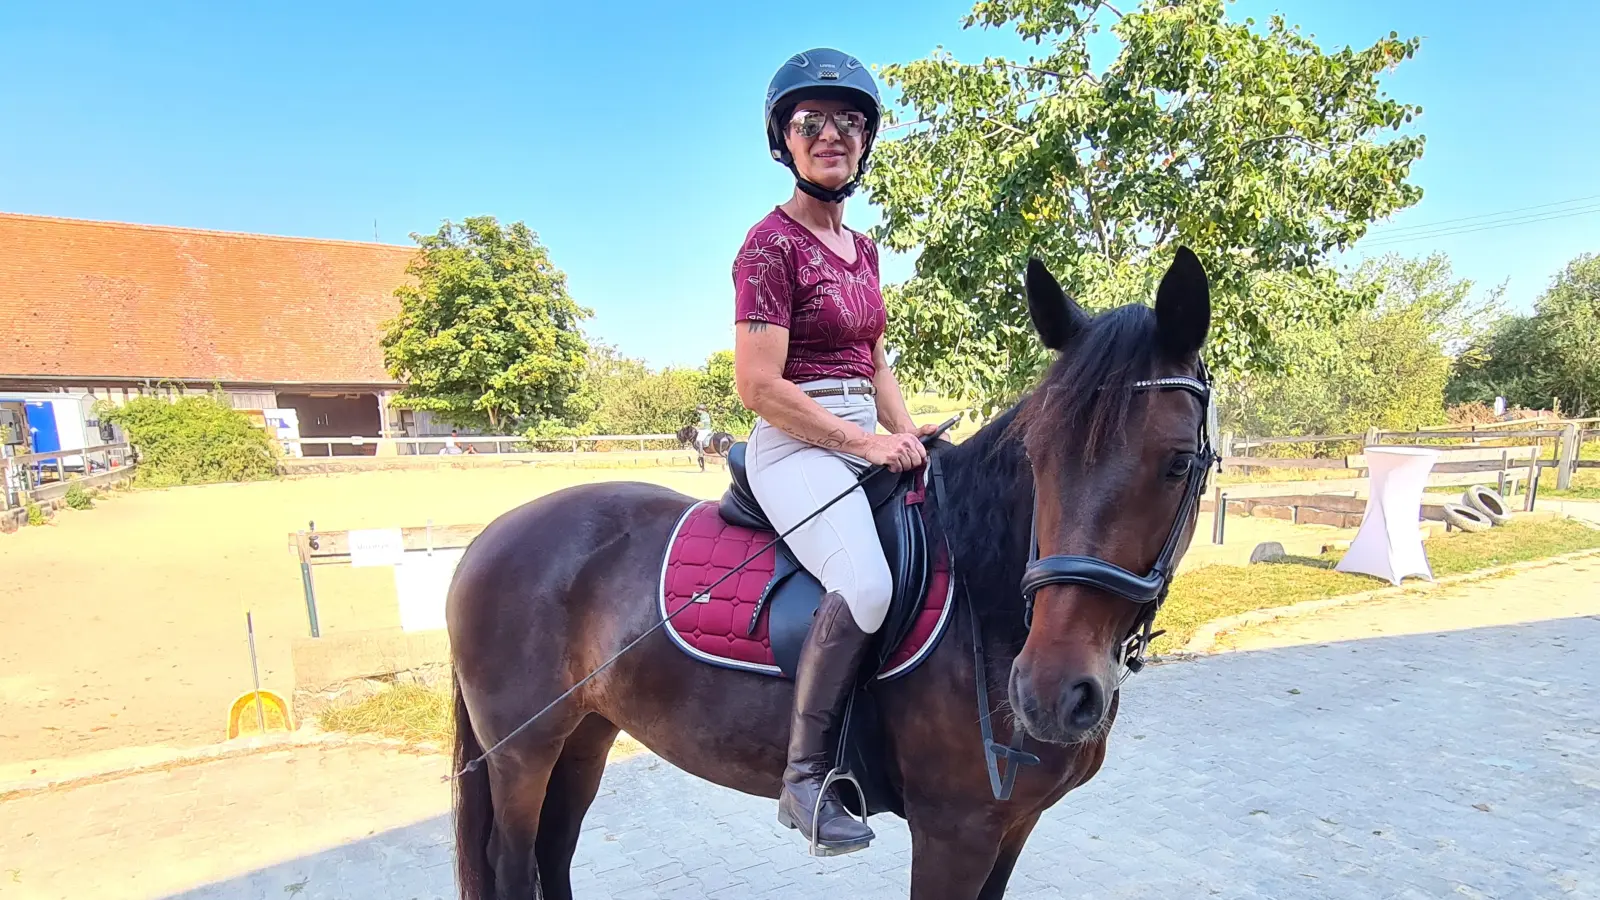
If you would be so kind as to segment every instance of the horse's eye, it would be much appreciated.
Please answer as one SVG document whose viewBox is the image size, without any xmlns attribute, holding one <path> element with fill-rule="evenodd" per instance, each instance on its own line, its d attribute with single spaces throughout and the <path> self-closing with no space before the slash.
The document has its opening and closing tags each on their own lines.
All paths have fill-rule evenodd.
<svg viewBox="0 0 1600 900">
<path fill-rule="evenodd" d="M 1182 478 L 1188 475 L 1192 467 L 1195 463 L 1194 457 L 1189 454 L 1184 454 L 1175 458 L 1167 471 L 1167 476 L 1174 479 Z"/>
</svg>

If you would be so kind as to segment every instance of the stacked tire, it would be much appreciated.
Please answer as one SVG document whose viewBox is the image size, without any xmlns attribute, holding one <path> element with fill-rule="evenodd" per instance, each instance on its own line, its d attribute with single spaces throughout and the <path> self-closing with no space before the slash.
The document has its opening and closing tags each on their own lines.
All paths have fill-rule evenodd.
<svg viewBox="0 0 1600 900">
<path fill-rule="evenodd" d="M 1483 532 L 1497 525 L 1503 525 L 1510 521 L 1512 515 L 1508 506 L 1496 491 L 1481 485 L 1473 485 L 1464 492 L 1461 503 L 1448 503 L 1443 506 L 1443 518 L 1452 527 L 1468 532 Z"/>
</svg>

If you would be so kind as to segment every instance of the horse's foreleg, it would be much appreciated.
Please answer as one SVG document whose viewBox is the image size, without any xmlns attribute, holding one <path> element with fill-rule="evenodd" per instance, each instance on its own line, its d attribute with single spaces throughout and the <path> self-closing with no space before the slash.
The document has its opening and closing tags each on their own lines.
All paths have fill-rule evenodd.
<svg viewBox="0 0 1600 900">
<path fill-rule="evenodd" d="M 540 815 L 535 850 L 543 900 L 572 900 L 571 865 L 585 815 L 597 792 L 606 766 L 608 754 L 618 732 L 618 728 L 599 715 L 590 714 L 566 741 L 550 775 Z"/>
<path fill-rule="evenodd" d="M 977 897 L 977 900 L 1002 900 L 1016 863 L 1030 834 L 1039 819 L 1037 815 L 1014 824 L 1006 834 L 999 848 L 998 856 L 988 877 Z"/>
<path fill-rule="evenodd" d="M 976 827 L 953 813 L 942 816 L 913 819 L 910 823 L 913 847 L 910 900 L 976 900 L 980 895 L 995 868 L 1002 842 L 1002 833 L 982 825 Z"/>
</svg>

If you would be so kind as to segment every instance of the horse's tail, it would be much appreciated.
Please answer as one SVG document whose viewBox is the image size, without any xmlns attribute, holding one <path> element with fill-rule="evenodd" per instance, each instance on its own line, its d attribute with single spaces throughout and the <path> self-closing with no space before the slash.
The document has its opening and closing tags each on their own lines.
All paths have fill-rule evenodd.
<svg viewBox="0 0 1600 900">
<path fill-rule="evenodd" d="M 487 853 L 493 818 L 493 808 L 487 767 L 481 766 L 453 780 L 455 847 L 458 889 L 461 900 L 494 900 L 496 893 L 494 872 Z M 472 728 L 458 679 L 452 675 L 455 737 L 454 752 L 454 770 L 460 772 L 463 767 L 481 755 L 483 751 Z"/>
</svg>

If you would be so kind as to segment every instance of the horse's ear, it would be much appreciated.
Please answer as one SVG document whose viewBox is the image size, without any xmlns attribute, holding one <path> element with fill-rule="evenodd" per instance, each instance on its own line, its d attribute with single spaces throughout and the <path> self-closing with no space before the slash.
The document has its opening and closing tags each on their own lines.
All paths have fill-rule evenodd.
<svg viewBox="0 0 1600 900">
<path fill-rule="evenodd" d="M 1076 303 L 1065 295 L 1058 283 L 1041 261 L 1031 257 L 1027 265 L 1025 282 L 1031 319 L 1044 345 L 1050 349 L 1060 351 L 1088 322 L 1088 317 Z"/>
<path fill-rule="evenodd" d="M 1172 359 L 1185 360 L 1196 354 L 1203 345 L 1209 330 L 1211 316 L 1208 278 L 1198 258 L 1186 247 L 1180 246 L 1158 288 L 1155 306 L 1159 338 L 1163 351 Z"/>
</svg>

